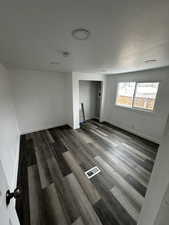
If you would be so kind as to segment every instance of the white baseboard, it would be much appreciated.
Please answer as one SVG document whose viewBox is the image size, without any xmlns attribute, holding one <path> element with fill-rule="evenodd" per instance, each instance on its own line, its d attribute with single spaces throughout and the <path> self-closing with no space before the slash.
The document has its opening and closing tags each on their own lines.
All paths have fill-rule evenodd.
<svg viewBox="0 0 169 225">
<path fill-rule="evenodd" d="M 27 134 L 40 131 L 53 128 L 66 125 L 68 123 L 63 122 L 65 123 L 61 123 L 54 125 L 50 125 L 45 127 L 33 128 L 28 129 L 24 130 L 21 130 L 21 135 Z"/>
<path fill-rule="evenodd" d="M 113 121 L 114 122 L 112 122 L 105 120 L 104 121 L 109 123 L 113 125 L 129 132 L 136 135 L 148 140 L 153 142 L 157 144 L 160 144 L 160 140 L 150 136 L 146 135 L 139 131 L 138 130 L 127 127 L 124 126 L 118 123 L 118 124 Z"/>
</svg>

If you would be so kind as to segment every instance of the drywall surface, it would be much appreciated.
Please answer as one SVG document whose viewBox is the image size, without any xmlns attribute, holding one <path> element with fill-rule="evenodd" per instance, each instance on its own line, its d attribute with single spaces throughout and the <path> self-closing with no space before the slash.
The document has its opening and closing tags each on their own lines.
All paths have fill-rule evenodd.
<svg viewBox="0 0 169 225">
<path fill-rule="evenodd" d="M 100 110 L 98 106 L 97 108 L 98 102 L 98 94 L 99 82 L 93 81 L 79 81 L 79 91 L 80 95 L 79 97 L 80 117 L 80 122 L 84 121 L 83 120 L 83 116 L 81 108 L 81 104 L 82 102 L 84 106 L 85 118 L 86 120 L 98 117 L 99 113 L 98 111 Z"/>
<path fill-rule="evenodd" d="M 40 130 L 62 125 L 66 123 L 65 102 L 66 93 L 65 84 L 65 74 L 63 73 L 49 72 L 45 72 L 25 70 L 10 70 L 10 76 L 12 80 L 13 88 L 13 92 L 15 100 L 16 110 L 18 120 L 19 128 L 22 134 L 27 133 L 34 131 Z"/>
<path fill-rule="evenodd" d="M 72 74 L 72 84 L 73 102 L 73 120 L 72 125 L 73 123 L 73 128 L 75 129 L 79 128 L 79 124 L 80 120 L 79 115 L 79 82 L 80 80 L 95 81 L 102 81 L 102 95 L 101 99 L 100 114 L 100 121 L 103 121 L 103 109 L 104 103 L 105 89 L 105 76 L 101 74 L 91 73 L 81 73 L 75 72 L 73 73 Z"/>
<path fill-rule="evenodd" d="M 167 221 L 168 215 L 169 205 L 167 206 L 165 201 L 169 202 L 169 193 L 167 192 L 169 183 L 169 129 L 169 118 L 168 120 L 163 138 L 162 138 L 155 163 L 151 177 L 143 207 L 139 218 L 138 225 L 167 225 L 168 223 L 168 219 Z"/>
<path fill-rule="evenodd" d="M 9 79 L 7 71 L 1 64 L 0 66 L 0 159 L 7 178 L 8 185 L 12 188 L 14 188 L 16 184 L 16 179 L 18 163 L 19 151 L 19 142 L 20 136 L 17 123 L 16 117 L 15 108 L 13 104 L 13 101 Z"/>
<path fill-rule="evenodd" d="M 166 191 L 159 210 L 155 221 L 155 225 L 166 225 L 167 222 L 168 224 L 169 218 L 169 185 L 168 183 L 167 191 Z M 169 180 L 168 178 L 168 182 L 169 184 Z"/>
<path fill-rule="evenodd" d="M 160 140 L 163 133 L 167 118 L 168 112 L 168 107 L 169 85 L 169 67 L 164 69 L 160 69 L 137 72 L 119 75 L 108 75 L 106 78 L 106 87 L 104 111 L 104 120 L 109 122 L 124 129 L 126 129 L 134 133 L 156 142 L 159 143 Z M 159 80 L 160 84 L 157 99 L 157 103 L 156 107 L 155 112 L 147 112 L 136 110 L 129 109 L 122 107 L 116 106 L 115 103 L 117 86 L 118 82 L 136 81 L 134 80 L 141 81 L 148 81 Z"/>
<path fill-rule="evenodd" d="M 67 74 L 65 78 L 65 110 L 66 124 L 67 124 L 71 127 L 73 128 L 73 96 L 72 81 L 72 74 Z"/>
</svg>

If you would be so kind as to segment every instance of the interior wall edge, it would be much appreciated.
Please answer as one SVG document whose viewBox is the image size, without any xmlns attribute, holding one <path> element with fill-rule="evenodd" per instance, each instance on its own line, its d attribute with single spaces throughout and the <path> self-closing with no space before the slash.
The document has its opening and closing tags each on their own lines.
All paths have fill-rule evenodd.
<svg viewBox="0 0 169 225">
<path fill-rule="evenodd" d="M 155 162 L 151 176 L 146 195 L 144 204 L 142 208 L 138 222 L 138 225 L 148 225 L 146 224 L 153 225 L 157 225 L 156 221 L 159 213 L 162 202 L 168 187 L 169 181 L 168 175 L 169 173 L 169 163 L 168 165 L 169 155 L 168 147 L 169 145 L 169 116 L 168 118 L 165 129 L 163 135 L 161 143 L 159 147 Z M 159 223 L 162 224 L 167 224 L 164 217 L 164 223 Z M 167 197 L 166 200 L 167 202 Z"/>
<path fill-rule="evenodd" d="M 1 107 L 0 116 L 1 125 L 0 129 L 1 131 L 0 142 L 0 146 L 1 150 L 0 159 L 2 162 L 2 164 L 7 180 L 8 187 L 12 190 L 16 187 L 17 176 L 18 166 L 19 153 L 20 141 L 20 130 L 18 124 L 18 119 L 16 113 L 16 108 L 13 96 L 13 89 L 11 80 L 9 74 L 9 70 L 5 68 L 5 66 L 1 64 L 0 65 L 0 92 L 1 90 L 0 97 L 0 109 Z"/>
<path fill-rule="evenodd" d="M 16 154 L 17 152 L 16 156 L 13 173 L 12 185 L 10 186 L 14 189 L 15 189 L 17 185 L 17 178 L 19 163 L 20 149 L 20 139 L 21 135 L 19 135 L 17 146 Z"/>
</svg>

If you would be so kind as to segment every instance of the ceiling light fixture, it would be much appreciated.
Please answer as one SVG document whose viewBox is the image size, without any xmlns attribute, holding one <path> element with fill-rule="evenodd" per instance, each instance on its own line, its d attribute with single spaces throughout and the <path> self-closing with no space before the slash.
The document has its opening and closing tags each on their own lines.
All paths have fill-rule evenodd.
<svg viewBox="0 0 169 225">
<path fill-rule="evenodd" d="M 62 50 L 56 50 L 56 56 L 58 57 L 62 57 L 60 56 L 66 57 L 70 56 L 70 52 Z"/>
<path fill-rule="evenodd" d="M 79 28 L 72 31 L 72 36 L 77 40 L 87 40 L 88 39 L 90 35 L 90 31 L 86 29 L 82 28 Z"/>
<path fill-rule="evenodd" d="M 70 52 L 66 51 L 62 51 L 62 52 L 63 57 L 68 57 L 70 54 Z"/>
<path fill-rule="evenodd" d="M 146 63 L 156 62 L 158 60 L 156 59 L 148 59 L 143 61 Z"/>
</svg>

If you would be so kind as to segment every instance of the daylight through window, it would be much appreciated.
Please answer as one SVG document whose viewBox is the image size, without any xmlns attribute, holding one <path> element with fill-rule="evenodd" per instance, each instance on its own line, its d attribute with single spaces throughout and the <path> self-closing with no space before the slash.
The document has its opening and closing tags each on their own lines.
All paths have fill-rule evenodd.
<svg viewBox="0 0 169 225">
<path fill-rule="evenodd" d="M 159 85 L 159 82 L 122 82 L 118 83 L 118 84 L 116 100 L 116 105 L 132 108 L 136 108 L 141 109 L 152 111 L 154 110 L 155 103 Z"/>
</svg>

